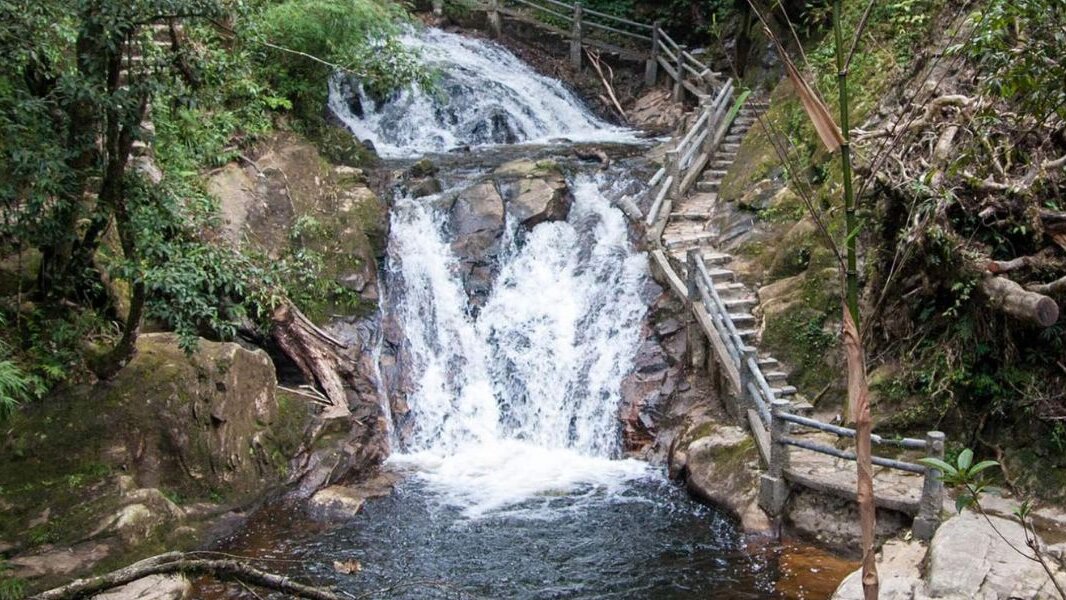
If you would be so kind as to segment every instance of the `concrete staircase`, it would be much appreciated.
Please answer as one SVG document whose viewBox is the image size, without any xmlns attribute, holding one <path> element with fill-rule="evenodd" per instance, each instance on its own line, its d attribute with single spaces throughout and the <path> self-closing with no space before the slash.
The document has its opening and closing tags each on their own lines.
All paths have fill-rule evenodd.
<svg viewBox="0 0 1066 600">
<path fill-rule="evenodd" d="M 722 181 L 735 161 L 743 138 L 769 106 L 765 100 L 749 100 L 740 111 L 695 188 L 673 209 L 663 234 L 663 247 L 675 271 L 682 277 L 687 277 L 687 252 L 696 249 L 703 258 L 716 291 L 729 311 L 730 317 L 744 342 L 754 347 L 761 332 L 761 322 L 751 311 L 758 303 L 758 299 L 748 287 L 738 281 L 735 272 L 728 268 L 734 257 L 716 250 L 731 232 L 721 233 L 715 230 L 712 221 L 718 202 L 718 191 Z M 768 355 L 761 355 L 758 363 L 776 397 L 793 400 L 794 411 L 800 413 L 810 412 L 810 405 L 797 396 L 797 388 L 788 384 L 788 374 L 779 361 Z"/>
</svg>

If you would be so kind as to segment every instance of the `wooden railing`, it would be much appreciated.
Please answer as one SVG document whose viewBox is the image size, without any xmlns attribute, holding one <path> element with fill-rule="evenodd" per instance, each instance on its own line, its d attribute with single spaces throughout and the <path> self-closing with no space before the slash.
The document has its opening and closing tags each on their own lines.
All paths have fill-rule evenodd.
<svg viewBox="0 0 1066 600">
<path fill-rule="evenodd" d="M 585 7 L 580 3 L 561 0 L 481 0 L 490 28 L 495 36 L 502 35 L 502 14 L 517 18 L 533 18 L 541 26 L 569 39 L 569 56 L 571 64 L 578 69 L 582 67 L 584 46 L 608 51 L 632 59 L 645 61 L 645 82 L 648 87 L 657 83 L 659 67 L 673 80 L 673 96 L 675 100 L 683 100 L 686 91 L 698 99 L 709 95 L 721 83 L 721 74 L 714 71 L 687 48 L 673 40 L 662 28 L 660 21 L 651 24 L 638 22 Z M 434 11 L 439 14 L 443 8 L 443 0 L 434 0 Z"/>
</svg>

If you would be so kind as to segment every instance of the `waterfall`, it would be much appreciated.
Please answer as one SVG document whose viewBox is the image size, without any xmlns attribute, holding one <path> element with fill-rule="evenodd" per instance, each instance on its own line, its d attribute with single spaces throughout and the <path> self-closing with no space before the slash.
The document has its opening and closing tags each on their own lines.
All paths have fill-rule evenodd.
<svg viewBox="0 0 1066 600">
<path fill-rule="evenodd" d="M 433 70 L 435 83 L 429 90 L 411 89 L 396 92 L 383 99 L 373 97 L 355 81 L 343 76 L 334 77 L 330 84 L 329 105 L 331 110 L 359 139 L 369 141 L 382 157 L 406 157 L 432 152 L 445 152 L 459 147 L 551 141 L 562 138 L 572 141 L 633 141 L 632 131 L 611 126 L 597 118 L 559 81 L 539 75 L 505 48 L 493 42 L 468 38 L 431 27 L 404 35 L 403 44 L 421 54 L 427 67 Z"/>
<path fill-rule="evenodd" d="M 462 505 L 472 516 L 550 493 L 569 493 L 585 489 L 612 489 L 646 472 L 644 462 L 621 460 L 618 418 L 621 381 L 631 370 L 647 305 L 640 296 L 649 276 L 646 256 L 631 249 L 624 215 L 609 203 L 600 179 L 580 175 L 571 185 L 575 199 L 567 221 L 543 223 L 521 235 L 516 224 L 509 223 L 499 273 L 485 306 L 473 317 L 447 237 L 446 220 L 426 199 L 400 201 L 394 209 L 389 250 L 389 283 L 402 289 L 395 313 L 406 335 L 416 387 L 409 398 L 415 429 L 404 454 L 395 460 L 417 464 L 425 477 L 448 501 Z"/>
</svg>

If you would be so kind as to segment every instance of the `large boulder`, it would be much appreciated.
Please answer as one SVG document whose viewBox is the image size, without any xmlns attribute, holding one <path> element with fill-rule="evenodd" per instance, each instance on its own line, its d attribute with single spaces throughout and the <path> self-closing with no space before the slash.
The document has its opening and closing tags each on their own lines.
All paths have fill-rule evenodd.
<svg viewBox="0 0 1066 600">
<path fill-rule="evenodd" d="M 573 200 L 573 196 L 561 174 L 551 177 L 527 179 L 518 182 L 516 195 L 507 205 L 508 212 L 513 216 L 526 228 L 530 229 L 543 222 L 565 220 L 569 213 Z"/>
<path fill-rule="evenodd" d="M 199 340 L 195 350 L 186 354 L 174 334 L 144 334 L 138 339 L 136 356 L 108 382 L 69 388 L 45 402 L 35 403 L 19 413 L 9 436 L 0 441 L 0 481 L 19 483 L 0 489 L 0 538 L 16 544 L 10 563 L 15 575 L 29 580 L 34 587 L 54 585 L 86 571 L 105 557 L 117 562 L 138 557 L 144 548 L 184 546 L 195 542 L 199 525 L 229 507 L 246 504 L 283 480 L 307 419 L 306 404 L 279 406 L 273 364 L 264 351 L 246 349 L 237 344 Z"/>
<path fill-rule="evenodd" d="M 528 159 L 520 159 L 503 164 L 494 171 L 493 177 L 499 187 L 503 192 L 507 213 L 528 230 L 543 222 L 565 220 L 573 202 L 573 196 L 559 167 L 554 161 L 535 161 Z"/>
<path fill-rule="evenodd" d="M 918 543 L 891 542 L 885 545 L 880 555 L 878 567 L 883 583 L 880 598 L 884 600 L 925 600 L 929 599 L 966 600 L 977 598 L 984 600 L 1028 600 L 1058 598 L 1052 582 L 1039 564 L 1023 556 L 1010 546 L 1029 553 L 1021 524 L 1009 519 L 991 515 L 988 520 L 973 512 L 968 511 L 946 521 L 938 530 L 927 550 Z M 863 598 L 860 572 L 856 571 L 843 581 L 833 596 L 833 600 L 859 600 Z M 1051 565 L 1060 584 L 1066 586 L 1066 572 L 1052 559 Z"/>
<path fill-rule="evenodd" d="M 741 427 L 711 423 L 692 435 L 700 436 L 688 443 L 685 453 L 686 485 L 691 492 L 711 503 L 727 510 L 740 520 L 744 531 L 751 533 L 762 533 L 770 531 L 772 526 L 768 517 L 758 506 L 757 498 L 758 486 L 759 458 L 754 439 Z"/>
<path fill-rule="evenodd" d="M 140 335 L 134 359 L 111 380 L 93 391 L 99 405 L 114 411 L 111 415 L 109 458 L 131 474 L 139 487 L 164 487 L 192 497 L 210 495 L 222 490 L 239 500 L 261 491 L 262 485 L 275 477 L 268 458 L 269 428 L 278 414 L 274 366 L 265 351 L 247 349 L 237 344 L 200 340 L 191 355 L 183 351 L 175 334 L 160 333 Z"/>
</svg>

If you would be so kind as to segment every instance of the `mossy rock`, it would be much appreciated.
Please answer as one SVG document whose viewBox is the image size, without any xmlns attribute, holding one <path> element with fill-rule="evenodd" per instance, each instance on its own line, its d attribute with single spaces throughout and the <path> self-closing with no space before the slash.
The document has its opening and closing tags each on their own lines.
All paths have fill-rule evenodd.
<svg viewBox="0 0 1066 600">
<path fill-rule="evenodd" d="M 774 283 L 769 289 L 778 288 L 769 299 L 766 287 L 759 292 L 764 305 L 764 329 L 761 348 L 784 362 L 792 368 L 790 382 L 810 397 L 815 397 L 826 387 L 842 389 L 844 373 L 838 340 L 840 304 L 839 299 L 839 276 L 835 266 L 806 272 Z M 836 397 L 835 393 L 826 397 Z"/>
<path fill-rule="evenodd" d="M 148 334 L 139 337 L 136 356 L 109 382 L 66 389 L 17 413 L 0 449 L 0 540 L 19 541 L 25 548 L 45 543 L 68 544 L 91 537 L 106 519 L 137 503 L 146 506 L 153 515 L 176 500 L 185 503 L 204 501 L 229 505 L 243 505 L 282 481 L 285 469 L 280 466 L 294 451 L 307 420 L 307 413 L 286 400 L 279 405 L 275 392 L 274 366 L 265 352 L 248 350 L 236 344 L 202 341 L 191 356 L 182 351 L 174 334 Z M 147 526 L 134 542 L 144 544 L 153 534 Z M 130 522 L 144 517 L 142 509 L 131 509 Z M 152 497 L 130 499 L 133 493 Z M 51 511 L 42 519 L 43 506 Z"/>
</svg>

